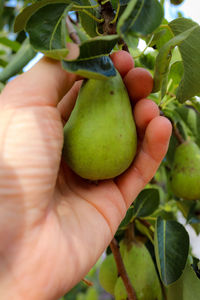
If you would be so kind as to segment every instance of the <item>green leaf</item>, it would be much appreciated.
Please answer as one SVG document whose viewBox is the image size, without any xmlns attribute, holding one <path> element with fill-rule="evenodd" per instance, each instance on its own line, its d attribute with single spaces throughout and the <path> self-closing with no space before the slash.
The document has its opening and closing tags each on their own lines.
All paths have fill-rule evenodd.
<svg viewBox="0 0 200 300">
<path fill-rule="evenodd" d="M 130 1 L 131 0 L 120 0 L 120 6 L 126 6 Z"/>
<path fill-rule="evenodd" d="M 76 61 L 62 61 L 62 65 L 65 70 L 66 70 L 87 78 L 100 79 L 105 79 L 109 77 L 114 76 L 116 75 L 116 71 L 110 58 L 106 56 L 102 56 L 100 57 L 91 59 L 87 59 Z"/>
<path fill-rule="evenodd" d="M 168 21 L 165 19 L 163 19 L 162 25 L 155 31 L 154 36 L 150 44 L 151 47 L 155 45 L 156 45 L 156 49 L 160 50 L 162 46 L 167 43 L 170 39 L 174 37 L 174 36 L 169 26 L 168 25 Z"/>
<path fill-rule="evenodd" d="M 133 212 L 135 217 L 143 217 L 151 215 L 158 207 L 159 205 L 159 193 L 157 189 L 151 188 L 149 189 L 145 189 L 141 192 L 133 203 L 134 212 L 133 210 Z"/>
<path fill-rule="evenodd" d="M 124 37 L 124 41 L 125 41 L 130 51 L 132 49 L 137 49 L 138 43 L 139 43 L 139 39 L 135 36 L 134 32 L 129 31 Z"/>
<path fill-rule="evenodd" d="M 79 24 L 76 24 L 78 25 L 72 24 L 74 28 L 75 31 L 79 37 L 79 38 L 81 42 L 82 43 L 86 41 L 87 40 L 89 40 L 89 37 L 85 32 L 82 27 L 81 28 Z M 66 37 L 70 40 L 68 41 L 71 42 L 71 40 L 70 36 Z"/>
<path fill-rule="evenodd" d="M 164 15 L 163 9 L 160 3 L 156 0 L 145 0 L 141 11 L 132 28 L 132 30 L 138 33 L 143 35 L 147 35 L 153 32 L 161 23 L 163 19 Z"/>
<path fill-rule="evenodd" d="M 13 57 L 9 63 L 3 70 L 0 74 L 0 81 L 4 82 L 8 80 L 11 77 L 15 75 L 22 70 L 22 69 L 36 54 L 36 53 L 31 46 L 29 42 L 29 41 L 28 37 L 23 43 L 21 47 L 18 51 Z"/>
<path fill-rule="evenodd" d="M 38 10 L 47 5 L 52 4 L 66 4 L 66 6 L 72 3 L 73 2 L 79 4 L 81 3 L 77 0 L 69 1 L 71 0 L 40 0 L 31 5 L 28 6 L 24 9 L 23 9 L 21 13 L 16 17 L 14 25 L 14 31 L 17 32 L 22 30 L 25 29 L 26 25 L 26 24 L 32 15 L 36 13 Z M 44 20 L 42 19 L 41 19 L 42 21 Z"/>
<path fill-rule="evenodd" d="M 193 109 L 193 108 L 185 106 L 182 106 L 178 108 L 175 110 L 177 111 L 182 120 L 188 128 L 190 132 L 190 135 L 195 137 L 195 141 L 200 147 L 200 137 L 199 133 L 200 123 L 200 114 Z"/>
<path fill-rule="evenodd" d="M 196 23 L 189 19 L 183 18 L 179 18 L 168 24 L 176 37 L 183 33 L 193 28 L 195 28 L 184 40 L 179 46 L 179 49 L 182 57 L 184 69 L 184 75 L 182 79 L 176 94 L 178 100 L 183 103 L 183 102 L 200 93 L 200 84 L 199 86 L 200 78 L 200 71 L 199 73 L 200 65 L 200 26 Z"/>
<path fill-rule="evenodd" d="M 199 300 L 200 290 L 200 281 L 196 275 L 192 267 L 187 263 L 186 267 L 180 279 L 166 289 L 167 299 L 174 300 L 190 300 L 188 299 L 195 300 Z"/>
<path fill-rule="evenodd" d="M 31 43 L 34 49 L 43 53 L 47 56 L 51 57 L 55 59 L 61 59 L 65 58 L 69 51 L 66 47 L 66 30 L 65 21 L 64 17 L 66 16 L 66 4 L 52 4 L 44 7 L 39 10 L 35 14 L 31 16 L 26 26 L 26 29 L 29 34 Z"/>
<path fill-rule="evenodd" d="M 187 260 L 189 248 L 189 237 L 187 232 L 183 226 L 179 223 L 173 220 L 163 220 L 160 216 L 157 220 L 155 230 L 154 245 L 156 257 L 156 260 L 160 276 L 163 283 L 167 286 L 172 283 L 176 281 L 181 275 L 184 269 Z"/>
<path fill-rule="evenodd" d="M 5 67 L 7 66 L 8 62 L 3 59 L 0 58 L 0 66 Z M 0 76 L 1 76 L 1 75 L 0 74 Z"/>
<path fill-rule="evenodd" d="M 168 76 L 169 68 L 170 61 L 172 56 L 172 52 L 173 48 L 183 42 L 197 27 L 197 25 L 196 25 L 181 33 L 170 40 L 161 48 L 158 55 L 157 56 L 155 65 L 154 78 L 154 84 L 153 93 L 159 91 L 162 87 L 162 97 L 164 96 L 166 88 L 166 84 L 163 88 L 162 85 L 167 82 L 165 81 Z"/>
<path fill-rule="evenodd" d="M 14 51 L 15 52 L 17 52 L 19 49 L 21 45 L 17 41 L 13 41 L 9 39 L 6 37 L 0 37 L 0 44 L 1 44 L 8 47 Z"/>
<path fill-rule="evenodd" d="M 2 15 L 4 6 L 5 0 L 1 0 L 0 5 L 0 18 L 1 16 Z"/>
<path fill-rule="evenodd" d="M 155 63 L 155 59 L 156 59 L 154 54 L 155 54 L 154 52 L 150 53 L 152 52 L 149 53 L 140 55 L 139 60 L 140 64 L 145 68 L 147 68 L 151 70 L 155 69 L 154 68 Z"/>
<path fill-rule="evenodd" d="M 144 0 L 138 0 L 140 1 L 134 0 L 130 0 L 125 10 L 121 16 L 118 21 L 117 28 L 117 32 L 123 36 L 124 38 L 124 35 L 129 29 L 130 31 L 139 14 L 144 4 Z"/>
<path fill-rule="evenodd" d="M 133 217 L 134 215 L 134 210 L 133 206 L 130 206 L 124 218 L 120 224 L 118 230 L 122 230 L 125 229 Z"/>
<path fill-rule="evenodd" d="M 95 20 L 87 14 L 83 12 L 79 11 L 79 13 L 81 24 L 86 33 L 91 37 L 93 37 L 97 36 L 97 32 L 96 30 L 97 24 Z M 96 17 L 97 17 L 96 12 L 94 9 L 87 9 L 88 12 L 92 15 Z M 86 6 L 91 5 L 89 0 L 82 0 L 82 2 L 81 4 Z"/>
<path fill-rule="evenodd" d="M 159 26 L 162 21 L 163 17 L 163 11 L 162 7 L 158 1 L 156 0 L 130 0 L 125 10 L 119 19 L 117 27 L 117 32 L 122 35 L 125 40 L 126 36 L 132 33 L 138 34 L 147 35 L 151 33 Z M 153 18 L 151 17 L 154 16 Z"/>
<path fill-rule="evenodd" d="M 120 0 L 112 0 L 109 2 L 111 2 L 113 9 L 115 9 L 116 11 L 118 4 L 119 2 L 120 4 Z"/>
<path fill-rule="evenodd" d="M 143 223 L 136 219 L 135 222 L 136 227 L 143 235 L 147 236 L 149 240 L 150 240 L 152 244 L 154 243 L 153 239 L 153 235 L 151 230 L 144 225 Z"/>
<path fill-rule="evenodd" d="M 96 57 L 104 55 L 109 54 L 114 47 L 117 42 L 119 38 L 119 36 L 117 35 L 110 35 L 108 36 L 98 37 L 88 40 L 84 42 L 80 45 L 80 54 L 77 60 L 81 60 L 87 58 L 96 58 Z"/>
<path fill-rule="evenodd" d="M 183 62 L 181 61 L 177 61 L 171 65 L 168 78 L 170 81 L 170 78 L 173 82 L 174 87 L 176 88 L 179 84 L 183 75 L 184 70 L 183 66 Z"/>
</svg>

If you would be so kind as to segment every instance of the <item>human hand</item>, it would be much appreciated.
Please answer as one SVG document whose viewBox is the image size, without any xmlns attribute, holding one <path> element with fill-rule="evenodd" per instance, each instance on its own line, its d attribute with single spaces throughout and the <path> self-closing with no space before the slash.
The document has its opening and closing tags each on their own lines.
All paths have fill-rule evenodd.
<svg viewBox="0 0 200 300">
<path fill-rule="evenodd" d="M 0 292 L 0 299 L 5 299 L 13 297 L 16 299 L 43 300 L 57 299 L 71 288 L 85 276 L 109 244 L 128 208 L 139 193 L 153 176 L 166 153 L 171 132 L 171 124 L 166 118 L 159 116 L 159 110 L 155 103 L 150 100 L 141 100 L 134 105 L 134 116 L 138 132 L 139 146 L 137 155 L 131 167 L 124 173 L 114 180 L 101 181 L 97 185 L 91 184 L 74 174 L 61 159 L 63 140 L 63 121 L 68 118 L 74 105 L 80 85 L 76 76 L 61 69 L 59 62 L 44 58 L 29 71 L 19 76 L 7 85 L 0 96 L 0 146 L 1 150 L 0 165 L 0 273 L 1 277 Z M 121 52 L 114 55 L 113 60 L 119 71 L 125 75 L 132 67 L 132 58 L 128 55 L 124 56 Z"/>
</svg>

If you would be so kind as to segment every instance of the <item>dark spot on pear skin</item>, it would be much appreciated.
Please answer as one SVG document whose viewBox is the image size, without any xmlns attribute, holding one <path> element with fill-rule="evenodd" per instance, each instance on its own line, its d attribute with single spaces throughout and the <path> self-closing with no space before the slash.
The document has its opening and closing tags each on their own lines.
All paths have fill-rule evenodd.
<svg viewBox="0 0 200 300">
<path fill-rule="evenodd" d="M 110 91 L 110 94 L 113 95 L 114 95 L 114 91 Z"/>
</svg>

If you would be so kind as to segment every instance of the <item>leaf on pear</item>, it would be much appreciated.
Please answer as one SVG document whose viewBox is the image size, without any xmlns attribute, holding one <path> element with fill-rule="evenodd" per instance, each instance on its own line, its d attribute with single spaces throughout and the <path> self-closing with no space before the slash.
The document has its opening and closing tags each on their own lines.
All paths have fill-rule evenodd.
<svg viewBox="0 0 200 300">
<path fill-rule="evenodd" d="M 108 56 L 102 56 L 100 57 L 91 59 L 87 59 L 76 61 L 62 61 L 62 65 L 64 69 L 68 71 L 84 77 L 86 78 L 101 79 L 106 79 L 109 77 L 115 76 L 116 75 L 116 71 L 113 64 L 111 60 Z"/>
<path fill-rule="evenodd" d="M 80 54 L 76 61 L 90 58 L 96 58 L 100 56 L 109 54 L 114 47 L 117 42 L 119 38 L 119 36 L 117 35 L 108 35 L 106 36 L 93 38 L 83 42 L 80 46 Z"/>
</svg>

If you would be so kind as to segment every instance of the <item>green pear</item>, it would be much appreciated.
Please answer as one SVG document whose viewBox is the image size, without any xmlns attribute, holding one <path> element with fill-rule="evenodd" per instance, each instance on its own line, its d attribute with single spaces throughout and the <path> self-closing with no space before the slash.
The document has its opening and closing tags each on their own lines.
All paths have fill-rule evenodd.
<svg viewBox="0 0 200 300">
<path fill-rule="evenodd" d="M 74 108 L 67 123 L 64 128 L 64 139 L 63 156 L 69 167 L 77 174 L 85 179 L 96 180 L 102 180 L 116 177 L 127 169 L 132 162 L 136 152 L 137 142 L 137 135 L 128 93 L 118 72 L 115 77 L 110 78 L 106 80 L 101 80 L 93 79 L 85 80 L 81 88 Z"/>
<path fill-rule="evenodd" d="M 123 262 L 132 285 L 134 289 L 136 294 L 137 300 L 162 300 L 162 292 L 161 287 L 157 273 L 153 262 L 150 254 L 146 247 L 143 243 L 139 242 L 133 242 L 131 246 L 129 244 L 123 251 Z M 114 291 L 115 295 L 115 300 L 127 300 L 127 293 L 123 282 L 120 276 L 117 280 Z"/>
<path fill-rule="evenodd" d="M 188 200 L 194 200 L 200 198 L 200 149 L 195 143 L 191 141 L 187 141 L 177 147 L 175 153 L 174 160 L 172 168 L 171 177 L 171 186 L 173 191 L 176 196 Z"/>
<path fill-rule="evenodd" d="M 200 281 L 192 267 L 189 262 L 187 262 L 186 266 L 180 278 L 175 282 L 167 287 L 166 288 L 167 299 L 172 300 L 199 300 L 200 298 Z"/>
<path fill-rule="evenodd" d="M 101 265 L 100 267 L 99 274 L 99 280 L 102 287 L 109 293 L 113 295 L 114 295 L 114 288 L 118 277 L 118 273 L 117 268 L 113 254 L 109 254 L 105 259 Z"/>
</svg>

